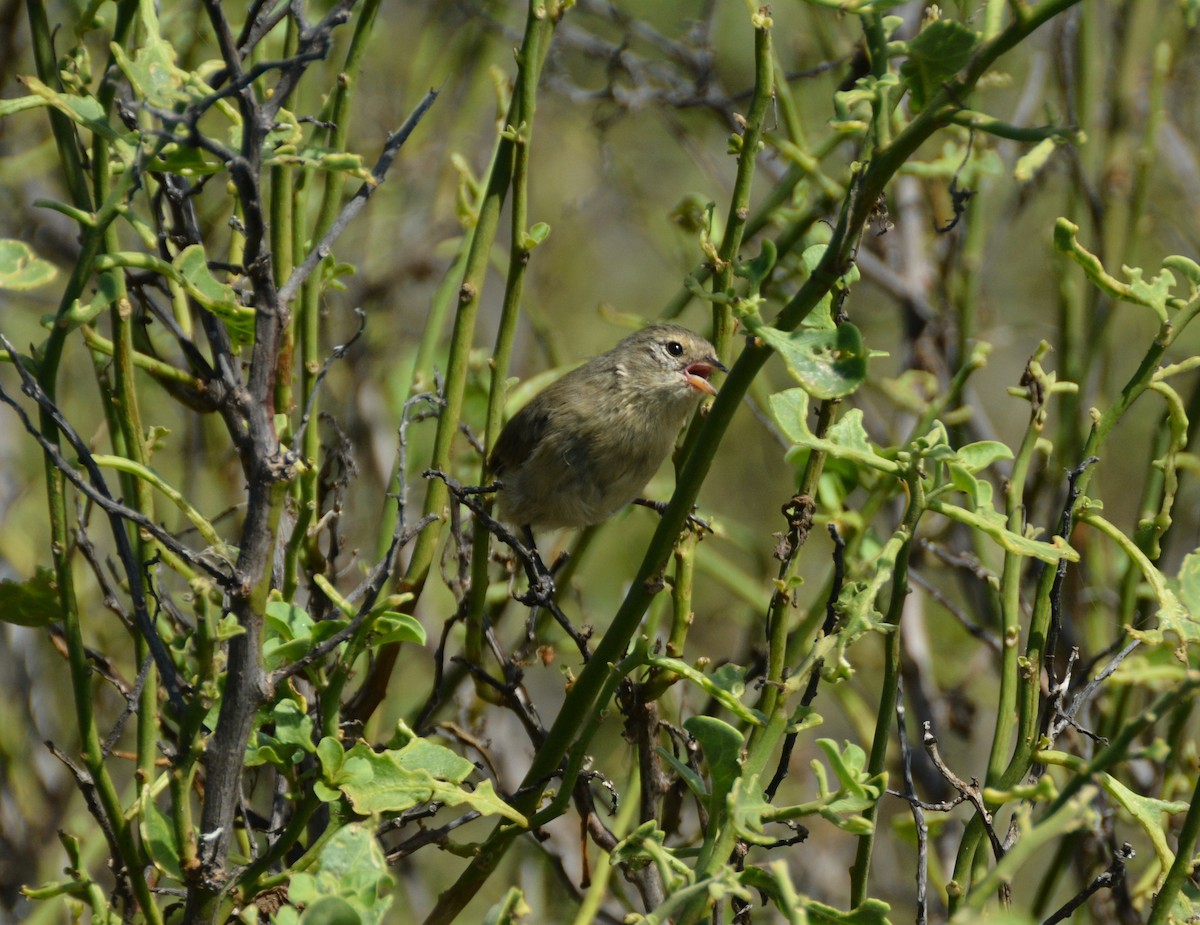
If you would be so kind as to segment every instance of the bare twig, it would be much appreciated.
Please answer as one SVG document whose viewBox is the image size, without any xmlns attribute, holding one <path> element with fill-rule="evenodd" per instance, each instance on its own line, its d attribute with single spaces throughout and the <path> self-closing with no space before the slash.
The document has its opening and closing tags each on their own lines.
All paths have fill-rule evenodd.
<svg viewBox="0 0 1200 925">
<path fill-rule="evenodd" d="M 51 416 L 55 424 L 78 454 L 92 481 L 84 480 L 58 448 L 45 437 L 20 406 L 0 386 L 0 401 L 13 408 L 26 430 L 51 458 L 54 464 L 75 487 L 110 516 L 126 520 L 147 531 L 165 547 L 198 569 L 207 573 L 225 588 L 238 579 L 231 565 L 221 570 L 207 557 L 190 549 L 141 512 L 117 501 L 112 497 L 87 445 L 29 373 L 23 362 L 4 336 L 0 334 L 0 343 L 10 355 L 22 378 L 24 392 Z"/>
<path fill-rule="evenodd" d="M 897 678 L 896 718 L 899 741 L 901 749 L 904 786 L 903 796 L 909 804 L 913 816 L 917 840 L 916 904 L 917 902 L 916 925 L 924 925 L 927 921 L 928 851 L 928 827 L 924 814 L 924 808 L 916 798 L 912 769 L 912 754 L 906 727 L 906 711 L 903 699 L 903 679 Z"/>
<path fill-rule="evenodd" d="M 364 183 L 347 203 L 321 240 L 309 253 L 280 289 L 279 294 L 282 301 L 286 303 L 294 297 L 303 283 L 323 259 L 330 254 L 334 243 L 363 208 L 378 186 L 383 183 L 397 153 L 437 98 L 439 90 L 431 88 L 400 128 L 386 139 L 383 151 L 372 170 L 370 179 Z"/>
<path fill-rule="evenodd" d="M 966 798 L 976 810 L 982 820 L 996 859 L 1001 859 L 1005 853 L 1004 847 L 993 827 L 993 818 L 986 806 L 977 780 L 967 783 L 957 776 L 945 763 L 940 754 L 937 740 L 931 731 L 931 723 L 927 721 L 923 724 L 923 744 L 935 766 L 949 784 Z"/>
<path fill-rule="evenodd" d="M 1050 916 L 1045 919 L 1042 925 L 1053 925 L 1066 920 L 1095 893 L 1102 889 L 1113 888 L 1123 881 L 1125 876 L 1125 862 L 1133 858 L 1135 853 L 1130 843 L 1124 843 L 1121 848 L 1114 852 L 1113 860 L 1107 869 L 1096 877 L 1084 888 Z"/>
<path fill-rule="evenodd" d="M 128 583 L 137 626 L 148 646 L 162 677 L 170 702 L 180 716 L 184 710 L 181 682 L 174 663 L 150 618 L 142 578 L 141 564 L 137 560 L 123 522 L 130 521 L 147 528 L 157 539 L 161 536 L 169 547 L 179 547 L 190 560 L 199 561 L 199 557 L 178 543 L 142 513 L 115 501 L 88 447 L 29 371 L 7 338 L 0 334 L 0 343 L 8 353 L 22 380 L 22 391 L 36 402 L 76 451 L 90 479 L 90 484 L 81 477 L 62 455 L 56 444 L 35 427 L 18 403 L 0 387 L 0 400 L 12 407 L 26 428 L 68 480 L 96 502 L 108 515 L 111 531 Z M 229 580 L 226 574 L 210 569 L 223 582 Z"/>
<path fill-rule="evenodd" d="M 839 534 L 835 525 L 831 523 L 827 528 L 834 543 L 833 558 L 834 572 L 829 594 L 826 600 L 826 614 L 821 635 L 826 636 L 832 633 L 837 623 L 836 603 L 841 593 L 845 575 L 845 541 Z M 791 756 L 798 734 L 790 732 L 785 738 L 776 770 L 765 791 L 765 799 L 769 802 L 773 800 L 778 788 L 787 776 Z M 814 665 L 800 704 L 801 708 L 810 706 L 817 694 L 820 679 L 821 661 Z M 776 550 L 776 557 L 782 559 L 786 567 L 798 548 L 799 535 L 793 537 L 790 532 L 788 536 L 782 539 Z M 780 574 L 785 574 L 785 569 L 781 569 Z"/>
<path fill-rule="evenodd" d="M 345 343 L 334 346 L 313 381 L 306 405 L 292 442 L 293 452 L 299 453 L 304 445 L 304 436 L 309 425 L 319 389 L 334 363 L 342 359 L 348 351 L 360 338 L 365 331 L 366 321 L 366 314 L 360 306 L 353 310 L 359 324 L 354 333 Z"/>
<path fill-rule="evenodd" d="M 499 486 L 472 487 L 463 485 L 446 473 L 433 469 L 424 471 L 425 477 L 441 479 L 455 499 L 469 509 L 489 532 L 510 548 L 519 557 L 529 582 L 528 594 L 516 597 L 519 602 L 529 606 L 545 607 L 575 643 L 585 661 L 591 657 L 589 641 L 590 631 L 577 629 L 557 604 L 553 579 L 536 552 L 489 514 L 484 506 L 478 499 L 478 495 L 496 490 Z"/>
<path fill-rule="evenodd" d="M 132 908 L 129 874 L 123 863 L 124 856 L 118 846 L 117 837 L 101 804 L 94 777 L 87 769 L 76 764 L 60 749 L 52 741 L 46 740 L 44 744 L 54 757 L 58 759 L 71 773 L 90 813 L 100 828 L 108 844 L 109 853 L 118 890 L 126 900 L 127 907 Z"/>
</svg>

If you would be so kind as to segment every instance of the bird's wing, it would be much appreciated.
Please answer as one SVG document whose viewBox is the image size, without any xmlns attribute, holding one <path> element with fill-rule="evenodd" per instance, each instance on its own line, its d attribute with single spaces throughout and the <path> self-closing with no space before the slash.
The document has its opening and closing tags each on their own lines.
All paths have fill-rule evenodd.
<svg viewBox="0 0 1200 925">
<path fill-rule="evenodd" d="M 529 458 L 543 438 L 550 418 L 544 402 L 540 402 L 536 399 L 524 406 L 508 423 L 502 430 L 488 460 L 488 467 L 497 475 L 502 474 L 506 467 L 515 465 Z"/>
</svg>

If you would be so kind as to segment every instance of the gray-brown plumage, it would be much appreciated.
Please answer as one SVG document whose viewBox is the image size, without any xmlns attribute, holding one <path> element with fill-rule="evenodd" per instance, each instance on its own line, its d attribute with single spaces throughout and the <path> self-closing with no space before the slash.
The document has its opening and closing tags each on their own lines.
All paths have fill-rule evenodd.
<svg viewBox="0 0 1200 925">
<path fill-rule="evenodd" d="M 714 370 L 724 370 L 709 342 L 685 328 L 671 324 L 655 324 L 625 338 L 613 348 L 563 376 L 534 397 L 503 428 L 488 463 L 503 485 L 496 496 L 500 518 L 520 527 L 580 527 L 599 523 L 635 499 L 669 454 L 683 424 L 705 394 L 716 394 L 708 379 Z"/>
</svg>

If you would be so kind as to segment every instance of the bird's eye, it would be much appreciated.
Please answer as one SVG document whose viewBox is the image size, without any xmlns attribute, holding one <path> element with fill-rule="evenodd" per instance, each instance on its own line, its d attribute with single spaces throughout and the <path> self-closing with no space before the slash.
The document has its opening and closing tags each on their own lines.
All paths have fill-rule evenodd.
<svg viewBox="0 0 1200 925">
<path fill-rule="evenodd" d="M 668 353 L 674 357 L 680 357 L 684 352 L 684 347 L 679 341 L 668 341 L 665 346 Z"/>
</svg>

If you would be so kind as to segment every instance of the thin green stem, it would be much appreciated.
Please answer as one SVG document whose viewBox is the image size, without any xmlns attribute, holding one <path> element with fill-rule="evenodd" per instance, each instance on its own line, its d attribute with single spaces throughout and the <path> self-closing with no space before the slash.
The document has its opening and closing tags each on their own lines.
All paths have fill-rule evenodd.
<svg viewBox="0 0 1200 925">
<path fill-rule="evenodd" d="M 458 430 L 478 312 L 500 216 L 511 182 L 516 143 L 512 137 L 502 137 L 497 147 L 464 268 L 443 387 L 441 408 L 429 468 L 446 471 L 449 467 Z M 518 54 L 518 80 L 536 85 L 556 21 L 541 0 L 530 0 L 523 43 Z M 349 716 L 364 721 L 373 713 L 385 695 L 388 681 L 399 651 L 396 643 L 380 649 L 374 668 L 348 709 Z M 411 609 L 421 596 L 441 535 L 438 522 L 423 530 L 415 541 L 405 574 L 399 583 L 399 591 L 412 593 Z M 440 479 L 429 480 L 423 514 L 443 516 L 448 500 L 448 489 Z M 523 92 L 519 87 L 510 106 L 508 122 L 510 126 Z"/>
<path fill-rule="evenodd" d="M 754 55 L 755 65 L 755 82 L 744 130 L 739 141 L 738 166 L 725 225 L 725 231 L 718 253 L 717 267 L 713 282 L 713 292 L 726 294 L 733 284 L 734 268 L 750 213 L 750 195 L 756 161 L 762 138 L 764 120 L 774 93 L 770 17 L 756 14 Z M 719 356 L 727 359 L 730 354 L 734 320 L 731 307 L 726 302 L 713 302 L 713 342 Z"/>
</svg>

